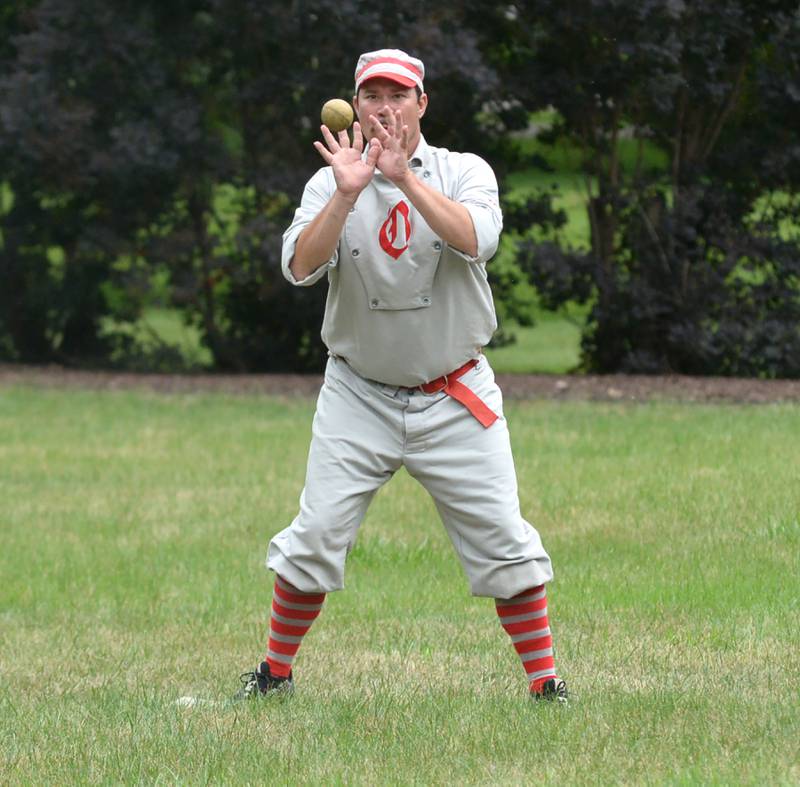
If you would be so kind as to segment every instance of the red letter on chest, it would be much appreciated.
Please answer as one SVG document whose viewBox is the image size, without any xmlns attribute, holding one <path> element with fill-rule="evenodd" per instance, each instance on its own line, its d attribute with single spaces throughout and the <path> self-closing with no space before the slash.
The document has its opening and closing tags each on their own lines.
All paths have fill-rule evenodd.
<svg viewBox="0 0 800 787">
<path fill-rule="evenodd" d="M 379 242 L 382 249 L 395 260 L 408 248 L 412 230 L 409 218 L 409 206 L 402 200 L 389 210 L 388 218 L 381 227 L 379 233 Z M 402 237 L 398 237 L 399 222 L 398 214 L 402 215 L 404 232 Z"/>
</svg>

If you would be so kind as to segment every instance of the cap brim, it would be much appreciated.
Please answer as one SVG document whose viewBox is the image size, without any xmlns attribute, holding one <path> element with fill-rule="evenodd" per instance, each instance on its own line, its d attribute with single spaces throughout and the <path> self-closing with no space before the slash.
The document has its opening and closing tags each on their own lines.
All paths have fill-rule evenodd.
<svg viewBox="0 0 800 787">
<path fill-rule="evenodd" d="M 380 72 L 376 73 L 370 73 L 369 77 L 361 81 L 358 86 L 359 88 L 368 82 L 378 78 L 386 79 L 408 88 L 417 86 L 417 83 L 412 79 L 390 72 Z"/>
</svg>

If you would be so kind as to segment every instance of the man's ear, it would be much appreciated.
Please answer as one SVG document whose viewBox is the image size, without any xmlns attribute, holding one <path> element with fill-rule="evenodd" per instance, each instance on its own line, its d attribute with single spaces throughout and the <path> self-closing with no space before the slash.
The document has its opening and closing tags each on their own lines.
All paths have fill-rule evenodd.
<svg viewBox="0 0 800 787">
<path fill-rule="evenodd" d="M 426 93 L 422 93 L 418 100 L 418 115 L 420 118 L 423 117 L 426 111 L 428 103 L 428 97 Z"/>
</svg>

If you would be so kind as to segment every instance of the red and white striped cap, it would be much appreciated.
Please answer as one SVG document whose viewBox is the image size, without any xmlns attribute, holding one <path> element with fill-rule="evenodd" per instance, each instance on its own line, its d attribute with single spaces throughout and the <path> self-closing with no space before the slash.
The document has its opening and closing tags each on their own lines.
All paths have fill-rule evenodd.
<svg viewBox="0 0 800 787">
<path fill-rule="evenodd" d="M 355 71 L 355 93 L 366 80 L 380 77 L 394 81 L 406 87 L 418 86 L 423 91 L 424 65 L 421 60 L 412 57 L 402 50 L 394 49 L 383 49 L 366 53 L 360 55 Z"/>
</svg>

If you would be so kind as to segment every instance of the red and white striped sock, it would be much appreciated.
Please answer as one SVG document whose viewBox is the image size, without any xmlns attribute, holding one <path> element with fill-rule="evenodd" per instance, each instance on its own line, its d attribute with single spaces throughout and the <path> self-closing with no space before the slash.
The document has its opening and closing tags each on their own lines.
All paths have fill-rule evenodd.
<svg viewBox="0 0 800 787">
<path fill-rule="evenodd" d="M 311 594 L 302 592 L 276 574 L 272 603 L 268 647 L 266 659 L 272 676 L 289 677 L 293 661 L 304 637 L 321 611 L 326 594 L 322 593 Z"/>
<path fill-rule="evenodd" d="M 520 656 L 532 692 L 539 692 L 546 680 L 557 676 L 555 669 L 551 633 L 547 613 L 547 603 L 545 586 L 541 585 L 526 590 L 510 599 L 496 599 L 496 607 L 501 624 L 510 637 L 515 648 Z"/>
</svg>

